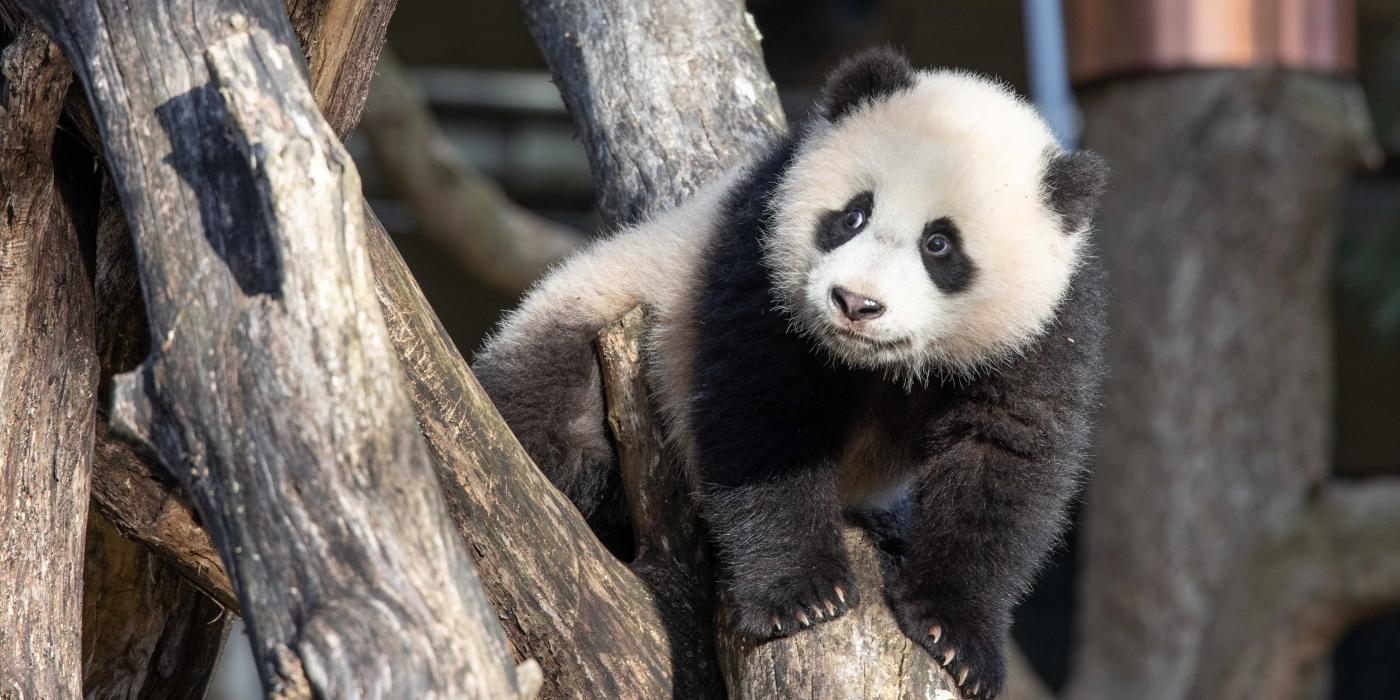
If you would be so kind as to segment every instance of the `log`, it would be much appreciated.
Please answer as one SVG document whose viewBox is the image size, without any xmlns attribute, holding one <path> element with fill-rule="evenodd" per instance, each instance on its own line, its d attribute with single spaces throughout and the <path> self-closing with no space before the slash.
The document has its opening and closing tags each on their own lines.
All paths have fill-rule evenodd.
<svg viewBox="0 0 1400 700">
<path fill-rule="evenodd" d="M 129 700 L 169 697 L 203 698 L 233 619 L 224 610 L 238 611 L 237 601 L 210 537 L 196 522 L 189 500 L 150 470 L 149 455 L 141 456 L 131 445 L 111 434 L 106 408 L 99 403 L 83 587 L 83 696 Z M 100 170 L 88 185 L 96 184 L 96 253 L 97 269 L 94 281 L 101 396 L 109 394 L 112 376 L 136 368 L 149 350 L 134 251 L 115 189 Z M 180 554 L 194 566 L 170 566 L 169 561 L 180 562 Z M 195 581 L 201 581 L 212 593 L 202 592 Z M 146 533 L 144 543 L 132 533 Z"/>
<path fill-rule="evenodd" d="M 73 0 L 59 3 L 26 3 L 64 47 L 88 93 L 133 233 L 153 342 L 152 353 L 138 371 L 115 380 L 112 409 L 115 425 L 156 452 L 192 497 L 234 580 L 250 626 L 264 686 L 273 695 L 515 696 L 514 669 L 464 550 L 450 531 L 423 444 L 416 431 L 372 292 L 355 169 L 313 103 L 282 8 L 264 3 L 125 3 Z M 173 26 L 164 17 L 189 18 Z"/>
<path fill-rule="evenodd" d="M 1077 630 L 1069 697 L 1177 700 L 1186 697 L 1222 697 L 1219 685 L 1192 689 L 1202 661 L 1235 652 L 1207 637 L 1231 581 L 1240 579 L 1257 546 L 1292 526 L 1311 492 L 1326 480 L 1331 451 L 1332 366 L 1329 291 L 1338 194 L 1347 177 L 1374 150 L 1360 93 L 1347 81 L 1283 71 L 1195 71 L 1107 82 L 1081 95 L 1088 123 L 1083 143 L 1106 156 L 1115 171 L 1099 222 L 1102 255 L 1116 291 L 1098 455 L 1085 513 Z M 1281 697 L 1258 687 L 1237 697 Z"/>
<path fill-rule="evenodd" d="M 72 221 L 56 189 L 51 154 L 54 130 L 72 74 L 58 48 L 34 25 L 22 24 L 0 56 L 0 190 L 5 198 L 0 213 L 0 698 L 80 698 L 81 638 L 79 617 L 71 612 L 81 605 L 84 524 L 87 507 L 98 364 L 95 356 L 92 301 Z"/>
<path fill-rule="evenodd" d="M 719 0 L 630 2 L 619 0 L 521 0 L 529 29 L 543 52 L 588 153 L 604 220 L 613 224 L 630 222 L 680 203 L 727 166 L 755 152 L 787 129 L 775 87 L 763 63 L 757 28 L 740 3 Z"/>
<path fill-rule="evenodd" d="M 110 433 L 105 408 L 100 406 L 92 484 L 93 504 L 128 538 L 143 543 L 161 561 L 172 567 L 219 604 L 237 615 L 239 606 L 231 584 L 208 534 L 196 520 L 192 503 L 178 488 L 172 488 L 152 459 Z M 354 129 L 364 105 L 394 2 L 357 0 L 290 0 L 287 6 L 293 29 L 307 50 L 312 88 L 323 115 L 341 140 Z M 101 394 L 108 394 L 112 375 L 134 369 L 149 351 L 149 335 L 134 254 L 123 210 L 109 179 L 104 177 L 98 217 L 96 291 L 99 354 L 103 364 Z M 64 116 L 95 154 L 103 150 L 94 119 L 80 92 L 70 96 Z M 192 603 L 170 595 L 146 599 L 153 606 L 189 607 Z M 159 610 L 149 610 L 148 615 L 167 616 Z M 102 580 L 119 585 L 110 575 Z"/>
</svg>

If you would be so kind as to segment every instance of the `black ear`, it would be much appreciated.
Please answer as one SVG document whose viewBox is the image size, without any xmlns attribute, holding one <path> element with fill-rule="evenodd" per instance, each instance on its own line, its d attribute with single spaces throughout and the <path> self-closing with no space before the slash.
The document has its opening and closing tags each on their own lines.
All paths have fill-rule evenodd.
<svg viewBox="0 0 1400 700">
<path fill-rule="evenodd" d="M 1106 188 L 1109 170 L 1106 160 L 1091 150 L 1055 154 L 1050 157 L 1044 177 L 1044 186 L 1048 205 L 1060 218 L 1066 232 L 1077 232 L 1089 225 L 1097 210 L 1100 198 Z"/>
<path fill-rule="evenodd" d="M 915 78 L 915 71 L 903 54 L 889 47 L 877 47 L 862 52 L 843 61 L 829 76 L 822 90 L 819 105 L 821 114 L 830 121 L 835 122 L 867 102 L 876 101 L 913 85 Z"/>
</svg>

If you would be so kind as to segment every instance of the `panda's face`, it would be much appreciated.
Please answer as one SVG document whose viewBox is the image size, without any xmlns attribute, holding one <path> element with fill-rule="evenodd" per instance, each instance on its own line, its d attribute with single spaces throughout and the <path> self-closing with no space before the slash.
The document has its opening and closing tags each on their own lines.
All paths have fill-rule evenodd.
<svg viewBox="0 0 1400 700">
<path fill-rule="evenodd" d="M 971 76 L 953 73 L 921 73 L 913 87 L 867 105 L 834 124 L 823 121 L 805 139 L 776 196 L 772 230 L 765 240 L 765 255 L 779 300 L 797 327 L 841 361 L 852 366 L 884 370 L 912 380 L 942 371 L 969 371 L 1015 353 L 1043 330 L 1068 286 L 1076 264 L 1082 231 L 1067 231 L 1045 195 L 1047 164 L 1059 151 L 1048 129 L 1032 110 L 1002 88 Z"/>
</svg>

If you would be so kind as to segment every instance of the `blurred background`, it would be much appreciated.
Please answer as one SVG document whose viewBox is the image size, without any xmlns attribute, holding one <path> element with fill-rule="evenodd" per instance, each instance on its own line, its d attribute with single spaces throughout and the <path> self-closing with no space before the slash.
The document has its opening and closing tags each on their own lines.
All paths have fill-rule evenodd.
<svg viewBox="0 0 1400 700">
<path fill-rule="evenodd" d="M 1296 566 L 1325 580 L 1304 585 L 1296 601 L 1274 592 L 1294 590 L 1250 565 L 1271 542 L 1291 553 L 1296 526 L 1332 485 L 1361 485 L 1400 474 L 1400 98 L 1400 1 L 1066 0 L 1063 34 L 1054 2 L 1039 17 L 1019 0 L 752 0 L 748 3 L 790 121 L 802 119 L 826 71 L 852 51 L 880 42 L 901 47 L 920 66 L 955 66 L 992 74 L 1059 111 L 1061 88 L 1073 84 L 1080 109 L 1066 110 L 1063 137 L 1103 151 L 1115 167 L 1113 192 L 1098 231 L 1118 294 L 1114 359 L 1096 476 L 1071 533 L 1016 618 L 1015 638 L 1048 689 L 1099 697 L 1181 697 L 1258 663 L 1256 676 L 1295 657 L 1305 665 L 1306 697 L 1400 699 L 1400 583 L 1353 591 L 1352 580 L 1392 577 L 1400 550 L 1363 542 L 1356 562 L 1326 548 Z M 370 199 L 450 333 L 467 355 L 541 268 L 599 230 L 588 162 L 515 0 L 400 0 L 366 117 L 350 142 Z M 1312 655 L 1249 651 L 1258 641 L 1233 638 L 1220 618 L 1258 635 L 1284 635 L 1327 648 Z M 220 678 L 241 678 L 237 630 Z M 223 697 L 241 697 L 232 685 L 222 685 Z"/>
</svg>

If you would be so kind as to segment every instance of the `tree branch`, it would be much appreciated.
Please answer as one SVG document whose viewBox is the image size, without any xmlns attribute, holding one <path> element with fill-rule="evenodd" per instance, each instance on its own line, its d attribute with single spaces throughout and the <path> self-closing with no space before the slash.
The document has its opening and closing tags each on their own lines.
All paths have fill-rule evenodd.
<svg viewBox="0 0 1400 700">
<path fill-rule="evenodd" d="M 133 233 L 155 348 L 140 371 L 116 380 L 112 412 L 116 425 L 148 442 L 190 492 L 231 572 L 250 622 L 265 686 L 273 694 L 516 695 L 513 664 L 503 663 L 504 646 L 462 547 L 446 533 L 448 525 L 389 350 L 370 284 L 354 167 L 315 109 L 281 8 L 255 4 L 107 3 L 27 3 L 64 45 L 89 93 Z M 189 26 L 172 27 L 164 17 L 189 17 Z"/>
<path fill-rule="evenodd" d="M 370 142 L 375 162 L 394 190 L 412 206 L 421 230 L 466 273 L 508 296 L 518 296 L 551 265 L 579 246 L 584 239 L 578 232 L 540 217 L 510 201 L 494 182 L 478 173 L 439 129 L 419 88 L 408 77 L 391 54 L 384 53 L 365 109 L 362 130 Z"/>
<path fill-rule="evenodd" d="M 94 346 L 92 304 L 73 224 L 56 190 L 51 156 L 54 131 L 71 75 L 60 51 L 35 25 L 19 25 L 11 43 L 0 54 L 0 272 L 0 697 L 78 697 L 81 693 L 81 619 L 74 611 L 81 599 L 84 523 L 88 500 L 97 369 Z"/>
<path fill-rule="evenodd" d="M 686 2 L 627 2 L 623 0 L 521 0 L 531 32 L 543 52 L 588 151 L 603 217 L 612 224 L 635 221 L 648 212 L 667 209 L 679 204 L 726 167 L 753 153 L 785 131 L 785 121 L 776 91 L 763 63 L 757 30 L 741 3 L 722 1 Z"/>
</svg>

